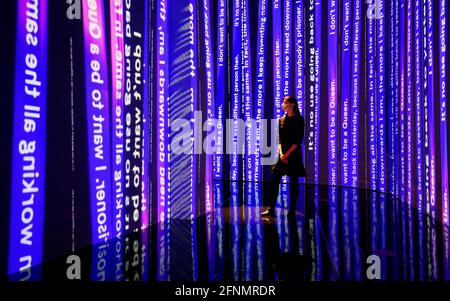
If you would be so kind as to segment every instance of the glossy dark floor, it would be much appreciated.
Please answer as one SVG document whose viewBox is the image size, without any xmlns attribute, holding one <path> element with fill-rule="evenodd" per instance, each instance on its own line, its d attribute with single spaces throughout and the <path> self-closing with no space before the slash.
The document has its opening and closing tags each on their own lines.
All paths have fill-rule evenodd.
<svg viewBox="0 0 450 301">
<path fill-rule="evenodd" d="M 302 185 L 295 215 L 288 215 L 289 196 L 287 186 L 282 189 L 274 218 L 261 217 L 261 212 L 266 208 L 261 183 L 220 183 L 214 186 L 215 210 L 190 220 L 171 219 L 165 226 L 154 224 L 147 230 L 135 233 L 101 246 L 95 246 L 75 252 L 82 260 L 83 279 L 98 280 L 176 280 L 189 281 L 193 280 L 222 281 L 263 280 L 324 281 L 332 280 L 363 281 L 373 277 L 383 280 L 437 280 L 446 279 L 448 257 L 444 255 L 448 243 L 448 230 L 443 232 L 442 223 L 426 213 L 426 203 L 418 209 L 388 195 L 364 190 Z M 66 255 L 34 268 L 42 270 L 42 279 L 55 280 L 64 279 L 67 270 Z"/>
</svg>

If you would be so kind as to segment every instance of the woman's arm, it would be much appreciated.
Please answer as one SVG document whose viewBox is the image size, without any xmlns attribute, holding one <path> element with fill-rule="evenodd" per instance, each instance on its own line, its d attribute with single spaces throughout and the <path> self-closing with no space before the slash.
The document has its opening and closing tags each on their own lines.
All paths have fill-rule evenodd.
<svg viewBox="0 0 450 301">
<path fill-rule="evenodd" d="M 289 149 L 284 155 L 285 158 L 288 158 L 290 154 L 298 148 L 298 145 L 297 144 L 293 144 Z"/>
</svg>

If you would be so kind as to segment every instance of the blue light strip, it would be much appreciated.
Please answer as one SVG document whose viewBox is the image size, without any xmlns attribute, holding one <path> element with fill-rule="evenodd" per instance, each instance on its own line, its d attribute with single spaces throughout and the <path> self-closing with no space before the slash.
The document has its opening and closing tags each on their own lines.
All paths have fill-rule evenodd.
<svg viewBox="0 0 450 301">
<path fill-rule="evenodd" d="M 255 159 L 255 149 L 254 140 L 256 132 L 255 128 L 256 124 L 248 124 L 253 120 L 254 114 L 253 110 L 254 104 L 253 94 L 252 90 L 253 86 L 252 62 L 250 42 L 250 25 L 248 9 L 248 0 L 242 0 L 242 7 L 241 11 L 242 25 L 241 31 L 242 35 L 242 94 L 243 102 L 242 102 L 244 114 L 243 118 L 247 124 L 245 134 L 245 145 L 246 149 L 245 154 L 243 157 L 243 173 L 244 171 L 243 179 L 250 182 L 256 180 L 254 179 Z M 246 202 L 248 206 L 254 206 L 254 197 L 247 197 Z"/>
<path fill-rule="evenodd" d="M 143 143 L 142 148 L 143 152 L 142 157 L 142 177 L 141 220 L 141 229 L 143 229 L 141 236 L 141 254 L 142 258 L 141 262 L 142 278 L 143 281 L 148 281 L 149 277 L 148 259 L 150 253 L 149 238 L 148 231 L 144 231 L 148 228 L 150 221 L 150 212 L 149 203 L 150 192 L 149 187 L 150 183 L 149 179 L 150 155 L 150 140 L 149 129 L 151 124 L 149 118 L 150 101 L 149 88 L 150 83 L 149 72 L 150 65 L 149 64 L 149 28 L 150 24 L 149 7 L 149 0 L 145 0 L 144 3 L 145 8 L 144 17 L 144 43 L 143 52 L 144 70 L 143 68 L 144 78 L 143 116 L 143 121 L 144 127 L 142 135 L 143 137 Z"/>
<path fill-rule="evenodd" d="M 394 141 L 394 155 L 395 153 L 394 161 L 395 163 L 393 167 L 393 178 L 391 179 L 394 184 L 394 195 L 397 199 L 400 194 L 401 161 L 400 148 L 401 144 L 400 140 L 401 134 L 401 121 L 400 110 L 401 86 L 401 81 L 400 56 L 404 56 L 400 54 L 400 43 L 401 45 L 400 36 L 400 0 L 395 0 L 395 13 L 394 28 L 395 32 L 394 51 L 394 61 L 398 63 L 395 64 L 395 75 L 394 79 L 395 83 L 394 104 L 394 117 L 395 122 Z"/>
<path fill-rule="evenodd" d="M 212 47 L 211 23 L 210 0 L 203 0 L 202 11 L 202 15 L 201 19 L 204 23 L 205 41 L 205 48 L 207 87 L 206 91 L 207 107 L 207 121 L 211 128 L 213 126 L 212 121 L 215 117 L 215 82 L 214 84 L 215 76 L 215 62 Z M 213 259 L 215 255 L 216 247 L 214 242 L 215 232 L 212 213 L 214 209 L 213 200 L 213 173 L 215 158 L 215 151 L 212 156 L 208 150 L 206 151 L 205 181 L 204 179 L 205 187 L 205 196 L 206 218 L 207 243 L 208 251 L 208 258 Z M 209 270 L 211 276 L 214 272 L 214 265 L 209 265 Z M 196 229 L 193 229 L 193 233 L 195 233 Z"/>
<path fill-rule="evenodd" d="M 352 82 L 351 78 L 353 75 L 351 61 L 351 39 L 352 29 L 351 24 L 353 24 L 351 0 L 344 0 L 342 7 L 342 19 L 341 50 L 341 129 L 340 145 L 341 153 L 341 182 L 342 200 L 343 229 L 344 253 L 344 280 L 352 280 L 352 262 L 353 260 L 350 234 L 351 222 L 350 218 L 351 214 L 350 207 L 351 190 L 347 187 L 351 185 L 351 174 L 350 161 L 351 145 L 350 130 L 353 130 L 351 115 L 351 86 Z"/>
<path fill-rule="evenodd" d="M 247 181 L 244 185 L 245 204 L 246 216 L 247 222 L 244 235 L 244 239 L 245 243 L 244 248 L 244 272 L 243 279 L 247 281 L 251 280 L 253 275 L 253 236 L 255 201 L 253 186 L 254 177 L 253 176 L 255 162 L 254 161 L 255 158 L 253 149 L 254 147 L 254 136 L 252 132 L 257 129 L 253 129 L 254 124 L 247 124 L 245 134 L 245 143 L 246 151 L 243 157 L 243 179 Z M 250 122 L 253 117 L 253 111 L 252 82 L 251 61 L 250 38 L 250 26 L 248 8 L 248 0 L 242 0 L 242 8 L 241 10 L 242 16 L 242 81 L 244 118 L 246 122 Z"/>
<path fill-rule="evenodd" d="M 352 206 L 351 216 L 352 218 L 352 239 L 353 247 L 352 245 L 353 255 L 353 262 L 354 276 L 353 280 L 360 281 L 363 279 L 362 272 L 362 260 L 360 244 L 360 229 L 359 208 L 359 204 L 358 191 L 356 188 L 352 188 L 351 194 Z M 360 0 L 355 0 L 358 1 Z"/>
<path fill-rule="evenodd" d="M 157 108 L 157 129 L 156 141 L 157 145 L 156 149 L 157 167 L 156 171 L 157 181 L 157 220 L 158 224 L 157 237 L 157 280 L 162 281 L 169 280 L 169 275 L 168 271 L 169 263 L 169 228 L 168 215 L 170 204 L 168 168 L 168 150 L 167 146 L 169 143 L 168 132 L 169 128 L 166 114 L 168 110 L 169 80 L 169 72 L 168 63 L 169 65 L 168 28 L 168 0 L 157 1 L 156 12 L 156 78 Z"/>
<path fill-rule="evenodd" d="M 378 0 L 378 4 L 379 16 L 376 21 L 376 52 L 376 80 L 375 78 L 376 86 L 376 98 L 377 118 L 378 123 L 377 127 L 378 133 L 377 147 L 378 145 L 377 155 L 379 163 L 378 164 L 378 188 L 382 193 L 386 192 L 386 185 L 387 187 L 386 178 L 386 132 L 385 93 L 386 87 L 385 64 L 385 25 L 386 21 L 385 14 L 385 0 Z"/>
<path fill-rule="evenodd" d="M 110 115 L 108 85 L 108 67 L 107 62 L 104 14 L 103 0 L 97 0 L 91 1 L 83 0 L 83 14 L 85 57 L 86 103 L 89 174 L 90 184 L 91 222 L 92 243 L 95 247 L 93 253 L 93 280 L 105 280 L 109 272 L 108 268 L 110 263 L 108 259 L 110 255 L 107 249 L 107 243 L 113 233 L 113 229 L 111 201 L 111 174 L 110 147 L 111 143 L 110 136 Z"/>
<path fill-rule="evenodd" d="M 414 29 L 415 39 L 414 43 L 415 79 L 415 107 L 416 123 L 415 128 L 416 136 L 415 134 L 416 142 L 415 146 L 416 152 L 416 179 L 415 184 L 416 190 L 418 218 L 418 264 L 419 280 L 425 280 L 425 273 L 424 266 L 425 264 L 423 239 L 424 235 L 423 228 L 424 228 L 423 219 L 423 209 L 424 205 L 423 200 L 423 170 L 422 153 L 423 147 L 422 142 L 424 138 L 422 128 L 423 121 L 422 118 L 423 103 L 422 82 L 423 56 L 421 44 L 423 40 L 422 35 L 423 28 L 421 22 L 421 0 L 415 0 L 414 15 Z"/>
<path fill-rule="evenodd" d="M 350 172 L 350 131 L 352 128 L 352 121 L 350 116 L 351 96 L 351 79 L 352 75 L 351 62 L 351 38 L 351 26 L 352 22 L 351 7 L 351 0 L 344 0 L 342 8 L 342 19 L 341 50 L 341 102 L 342 106 L 340 108 L 341 124 L 340 147 L 341 152 L 339 156 L 341 159 L 340 165 L 341 171 L 340 175 L 341 179 L 340 184 L 347 187 L 351 185 Z"/>
<path fill-rule="evenodd" d="M 378 176 L 377 172 L 378 168 L 377 151 L 377 136 L 376 132 L 377 128 L 377 122 L 376 91 L 375 68 L 376 48 L 375 43 L 376 33 L 375 20 L 372 18 L 367 18 L 367 43 L 368 73 L 368 85 L 369 123 L 369 178 L 369 185 L 371 190 L 375 191 L 378 187 Z"/>
<path fill-rule="evenodd" d="M 398 100 L 396 92 L 396 71 L 395 56 L 396 48 L 398 44 L 396 40 L 396 30 L 398 26 L 395 22 L 395 13 L 397 4 L 395 0 L 389 4 L 389 27 L 388 32 L 389 36 L 388 61 L 389 66 L 388 77 L 388 95 L 387 108 L 388 116 L 387 120 L 388 124 L 388 143 L 387 147 L 389 155 L 387 161 L 389 174 L 388 175 L 389 182 L 385 184 L 389 184 L 387 191 L 393 195 L 395 194 L 396 174 L 396 158 L 397 154 L 395 151 L 396 140 L 395 142 L 396 120 L 395 111 L 398 104 L 397 101 Z"/>
<path fill-rule="evenodd" d="M 439 0 L 439 72 L 439 93 L 440 109 L 439 107 L 440 133 L 441 169 L 441 179 L 442 183 L 441 188 L 442 219 L 444 228 L 444 273 L 446 281 L 450 279 L 450 246 L 449 233 L 450 229 L 449 214 L 449 203 L 448 180 L 448 152 L 447 129 L 447 91 L 447 80 L 446 76 L 447 68 L 447 50 L 448 26 L 446 22 L 448 22 L 447 16 L 448 14 L 446 0 Z"/>
<path fill-rule="evenodd" d="M 359 182 L 359 174 L 358 170 L 359 166 L 359 120 L 360 98 L 360 78 L 361 44 L 362 20 L 361 15 L 362 7 L 361 0 L 353 0 L 353 8 L 352 25 L 353 23 L 352 32 L 352 60 L 351 64 L 352 68 L 351 93 L 351 149 L 350 153 L 351 169 L 351 187 L 357 187 Z"/>
<path fill-rule="evenodd" d="M 377 68 L 376 72 L 377 94 L 377 104 L 378 112 L 377 116 L 378 124 L 378 151 L 379 165 L 378 188 L 381 193 L 379 201 L 380 235 L 380 247 L 383 251 L 387 249 L 386 206 L 386 196 L 385 194 L 387 185 L 386 180 L 386 134 L 385 91 L 386 87 L 385 64 L 385 25 L 386 21 L 385 14 L 385 4 L 384 0 L 379 0 L 378 4 L 379 14 L 380 15 L 376 22 L 376 49 L 378 50 L 376 62 Z M 382 279 L 386 279 L 387 273 L 387 261 L 385 256 L 381 258 Z"/>
<path fill-rule="evenodd" d="M 237 124 L 241 114 L 241 59 L 241 43 L 242 39 L 241 28 L 241 0 L 233 0 L 232 11 L 232 41 L 231 84 L 231 92 L 232 96 L 231 109 L 231 118 L 233 122 L 231 137 L 232 139 L 232 153 L 230 157 L 230 177 L 232 181 L 239 181 L 239 176 L 240 164 L 239 159 L 240 137 L 239 129 Z"/>
<path fill-rule="evenodd" d="M 124 119 L 124 86 L 125 81 L 123 76 L 124 64 L 124 26 L 123 5 L 123 1 L 109 1 L 109 12 L 111 17 L 110 28 L 111 70 L 111 81 L 112 91 L 111 95 L 112 115 L 112 158 L 114 158 L 112 167 L 113 171 L 111 175 L 113 184 L 112 193 L 114 220 L 113 235 L 115 244 L 114 249 L 115 253 L 114 258 L 114 280 L 119 281 L 123 279 L 123 242 L 122 238 L 123 234 L 124 212 L 123 208 L 124 198 L 124 186 L 123 141 L 124 129 L 123 131 Z"/>
<path fill-rule="evenodd" d="M 408 237 L 410 238 L 409 243 L 409 263 L 410 271 L 409 275 L 411 280 L 415 280 L 414 267 L 414 241 L 413 236 L 412 213 L 412 197 L 413 199 L 412 190 L 413 183 L 412 168 L 413 167 L 412 160 L 412 140 L 413 136 L 412 111 L 413 107 L 412 103 L 413 99 L 412 91 L 413 87 L 412 76 L 412 42 L 413 38 L 412 15 L 412 0 L 407 0 L 407 76 L 407 107 L 406 111 L 407 115 L 407 190 L 406 201 L 408 208 Z"/>
<path fill-rule="evenodd" d="M 264 104 L 266 96 L 266 79 L 267 73 L 266 73 L 268 33 L 268 27 L 267 23 L 268 13 L 268 4 L 267 0 L 260 0 L 258 14 L 258 31 L 257 38 L 255 68 L 256 72 L 255 93 L 256 101 L 254 104 L 254 116 L 257 122 L 256 137 L 256 151 L 255 160 L 254 181 L 257 183 L 262 180 L 261 159 L 261 136 L 263 135 L 261 122 L 264 115 Z M 262 204 L 257 203 L 256 206 L 260 206 Z"/>
<path fill-rule="evenodd" d="M 39 267 L 34 267 L 42 263 L 45 194 L 46 134 L 47 74 L 47 15 L 48 9 L 47 0 L 34 1 L 18 0 L 17 6 L 16 58 L 15 67 L 13 137 L 12 146 L 11 200 L 9 242 L 8 274 L 18 273 L 10 276 L 10 280 L 41 280 L 41 271 Z"/>
<path fill-rule="evenodd" d="M 328 183 L 330 187 L 329 195 L 330 199 L 329 216 L 330 223 L 329 228 L 329 232 L 331 248 L 332 265 L 334 266 L 335 271 L 340 272 L 340 257 L 338 243 L 338 214 L 337 199 L 338 195 L 337 191 L 338 179 L 338 154 L 337 150 L 338 138 L 338 76 L 338 48 L 339 8 L 336 0 L 328 0 L 328 4 L 327 8 L 328 14 L 328 59 L 327 63 L 328 69 L 328 129 Z M 331 277 L 340 277 L 332 272 Z M 336 280 L 332 278 L 331 280 Z"/>
<path fill-rule="evenodd" d="M 239 224 L 239 189 L 238 185 L 240 165 L 238 152 L 240 145 L 240 133 L 237 124 L 241 114 L 241 66 L 242 62 L 241 58 L 242 50 L 242 32 L 241 34 L 242 22 L 241 18 L 242 0 L 233 0 L 232 9 L 232 60 L 231 64 L 232 68 L 231 83 L 232 87 L 231 91 L 232 95 L 231 112 L 231 117 L 233 120 L 232 134 L 233 144 L 230 166 L 231 180 L 231 200 L 230 205 L 232 225 L 232 259 L 231 268 L 234 282 L 240 280 L 241 262 L 241 258 L 239 242 L 240 233 Z"/>
<path fill-rule="evenodd" d="M 400 188 L 401 212 L 401 220 L 406 222 L 402 222 L 402 243 L 403 273 L 403 279 L 404 281 L 408 280 L 407 263 L 407 259 L 406 216 L 406 179 L 407 175 L 406 162 L 406 57 L 406 30 L 406 0 L 400 0 L 400 18 L 399 25 L 400 29 L 399 36 L 400 40 L 399 47 L 400 73 L 400 148 L 400 164 L 399 183 L 401 183 Z"/>
<path fill-rule="evenodd" d="M 223 172 L 223 165 L 224 143 L 223 139 L 224 135 L 223 127 L 225 103 L 226 91 L 226 74 L 227 66 L 226 62 L 227 54 L 227 7 L 226 0 L 220 0 L 218 4 L 217 15 L 217 37 L 216 74 L 216 81 L 215 86 L 216 90 L 215 99 L 215 118 L 220 123 L 220 127 L 217 128 L 217 137 L 216 142 L 217 147 L 216 151 L 213 155 L 213 176 L 214 180 L 221 180 Z"/>
<path fill-rule="evenodd" d="M 197 196 L 201 196 L 197 185 L 199 180 L 198 169 L 199 156 L 196 155 L 197 143 L 202 140 L 196 136 L 198 132 L 196 120 L 200 119 L 197 113 L 200 107 L 198 67 L 199 53 L 197 45 L 199 35 L 198 12 L 199 3 L 188 0 L 179 0 L 170 4 L 169 17 L 169 46 L 170 50 L 169 55 L 170 81 L 169 88 L 170 92 L 169 97 L 170 101 L 168 113 L 166 117 L 170 122 L 179 119 L 185 120 L 191 130 L 189 137 L 189 142 L 186 147 L 187 153 L 170 150 L 169 165 L 169 185 L 171 202 L 170 207 L 170 218 L 175 219 L 183 219 L 191 221 L 190 231 L 183 236 L 191 241 L 190 249 L 186 245 L 184 250 L 192 254 L 192 280 L 198 279 L 198 265 L 196 235 L 197 228 L 196 224 L 197 212 Z M 176 144 L 177 136 L 171 133 L 169 137 L 171 145 Z M 179 233 L 174 231 L 169 234 L 176 240 Z"/>
<path fill-rule="evenodd" d="M 377 153 L 378 149 L 377 138 L 377 102 L 376 98 L 377 94 L 376 81 L 376 21 L 373 16 L 367 19 L 367 37 L 368 79 L 367 78 L 368 83 L 369 125 L 369 183 L 371 192 L 369 196 L 371 209 L 370 216 L 370 238 L 370 249 L 373 254 L 378 248 L 378 201 L 379 203 L 378 195 L 373 191 L 376 191 L 378 187 L 378 160 Z"/>
</svg>

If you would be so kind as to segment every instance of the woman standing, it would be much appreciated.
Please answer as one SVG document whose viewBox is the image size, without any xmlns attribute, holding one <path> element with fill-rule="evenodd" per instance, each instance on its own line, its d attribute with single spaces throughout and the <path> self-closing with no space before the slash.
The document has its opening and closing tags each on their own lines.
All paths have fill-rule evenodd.
<svg viewBox="0 0 450 301">
<path fill-rule="evenodd" d="M 272 167 L 273 177 L 268 209 L 262 213 L 265 216 L 275 216 L 275 206 L 279 193 L 279 187 L 282 177 L 286 175 L 290 177 L 290 204 L 289 215 L 295 215 L 296 203 L 299 193 L 298 177 L 306 177 L 306 171 L 303 162 L 303 158 L 301 150 L 301 146 L 304 136 L 304 119 L 300 114 L 296 98 L 289 96 L 284 97 L 282 107 L 285 113 L 285 115 L 279 119 L 279 133 L 278 150 L 279 158 L 276 164 Z"/>
</svg>

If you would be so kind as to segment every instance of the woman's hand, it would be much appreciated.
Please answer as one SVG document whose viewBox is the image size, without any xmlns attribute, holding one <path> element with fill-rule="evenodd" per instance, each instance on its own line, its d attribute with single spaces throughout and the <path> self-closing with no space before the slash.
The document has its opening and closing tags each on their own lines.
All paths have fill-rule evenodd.
<svg viewBox="0 0 450 301">
<path fill-rule="evenodd" d="M 281 156 L 280 154 L 280 159 L 282 163 L 286 163 L 287 164 L 288 163 L 287 156 L 283 154 Z"/>
</svg>

